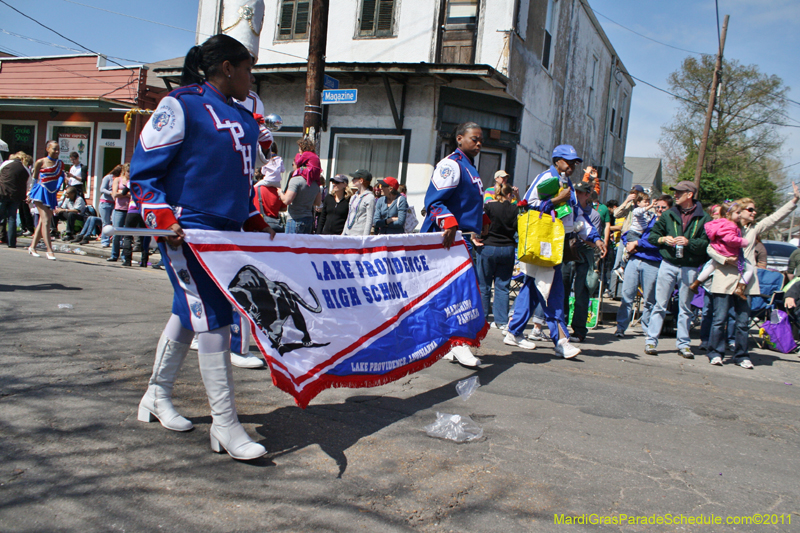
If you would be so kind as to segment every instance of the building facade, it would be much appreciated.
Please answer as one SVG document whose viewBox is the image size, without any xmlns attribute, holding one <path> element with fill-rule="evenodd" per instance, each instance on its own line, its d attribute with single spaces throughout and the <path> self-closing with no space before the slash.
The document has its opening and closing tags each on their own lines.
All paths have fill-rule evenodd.
<svg viewBox="0 0 800 533">
<path fill-rule="evenodd" d="M 487 186 L 498 168 L 508 171 L 520 190 L 551 164 L 550 154 L 555 144 L 572 143 L 587 163 L 601 167 L 604 199 L 622 195 L 624 150 L 633 83 L 586 0 L 335 0 L 330 6 L 325 71 L 342 88 L 358 90 L 355 104 L 324 105 L 320 155 L 326 177 L 367 167 L 376 178 L 394 176 L 407 186 L 410 204 L 419 210 L 435 163 L 452 149 L 453 127 L 464 121 L 477 121 L 484 129 L 485 144 L 475 165 Z M 257 65 L 254 69 L 256 88 L 267 110 L 281 115 L 286 126 L 275 136 L 282 156 L 290 162 L 302 131 L 311 1 L 305 0 L 267 0 Z M 198 16 L 197 43 L 222 30 L 220 21 L 227 4 L 222 0 L 201 0 Z M 175 85 L 181 72 L 175 68 L 160 68 L 154 73 Z"/>
<path fill-rule="evenodd" d="M 0 137 L 9 147 L 9 151 L 2 154 L 3 158 L 18 151 L 24 151 L 36 159 L 45 156 L 45 145 L 48 140 L 57 140 L 60 146 L 60 158 L 69 166 L 69 153 L 78 152 L 82 164 L 87 165 L 88 177 L 85 189 L 87 200 L 96 202 L 99 197 L 99 186 L 103 176 L 116 165 L 130 160 L 141 128 L 147 120 L 147 116 L 133 115 L 130 132 L 124 120 L 125 113 L 132 108 L 153 109 L 166 90 L 147 86 L 147 67 L 140 66 L 126 67 L 108 66 L 104 57 L 96 55 L 72 55 L 40 57 L 0 57 Z"/>
</svg>

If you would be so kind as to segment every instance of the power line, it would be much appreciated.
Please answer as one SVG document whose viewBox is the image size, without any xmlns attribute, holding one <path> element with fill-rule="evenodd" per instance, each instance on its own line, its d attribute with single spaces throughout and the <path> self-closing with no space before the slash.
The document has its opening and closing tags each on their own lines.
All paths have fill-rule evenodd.
<svg viewBox="0 0 800 533">
<path fill-rule="evenodd" d="M 95 55 L 102 55 L 65 36 L 28 15 L 22 12 L 9 4 L 4 0 L 0 0 L 0 2 L 19 14 L 30 20 L 40 26 L 52 32 L 66 40 Z M 112 60 L 112 62 L 123 68 L 134 72 L 131 68 Z"/>
<path fill-rule="evenodd" d="M 156 21 L 146 19 L 127 14 L 106 9 L 78 2 L 74 0 L 63 0 L 63 1 L 84 7 L 101 11 L 120 16 L 129 18 L 143 22 L 150 23 L 202 36 L 207 38 L 213 35 L 198 32 L 192 30 L 171 25 Z M 301 59 L 305 61 L 309 58 L 269 48 L 259 47 L 259 51 L 264 50 L 278 54 Z"/>
<path fill-rule="evenodd" d="M 633 79 L 671 96 L 678 99 L 685 101 L 700 109 L 704 109 L 703 105 L 697 102 L 688 99 L 666 90 L 646 81 L 631 75 Z M 767 122 L 766 121 L 761 123 L 764 124 L 785 127 L 800 128 L 800 125 L 792 125 L 783 123 Z M 744 120 L 758 121 L 756 119 L 735 114 L 727 114 L 730 116 Z"/>
<path fill-rule="evenodd" d="M 706 53 L 689 50 L 671 45 L 654 39 L 636 31 L 621 24 L 613 20 L 607 16 L 597 11 L 596 9 L 592 8 L 592 10 L 595 14 L 599 15 L 610 22 L 628 31 L 646 39 L 661 45 L 678 50 L 689 53 L 699 55 L 713 55 Z"/>
<path fill-rule="evenodd" d="M 83 53 L 83 51 L 57 44 L 33 38 L 19 34 L 0 28 L 0 32 L 22 39 L 39 44 L 59 48 L 73 52 Z M 105 57 L 136 63 L 142 64 L 146 62 L 113 56 L 107 55 Z M 23 56 L 26 54 L 19 52 L 14 55 Z"/>
</svg>

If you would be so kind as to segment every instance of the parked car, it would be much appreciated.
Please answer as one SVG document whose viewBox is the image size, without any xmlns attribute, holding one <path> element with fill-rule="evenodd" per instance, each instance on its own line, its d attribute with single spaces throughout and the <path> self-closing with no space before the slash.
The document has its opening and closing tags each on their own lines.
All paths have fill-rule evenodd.
<svg viewBox="0 0 800 533">
<path fill-rule="evenodd" d="M 764 240 L 763 243 L 768 253 L 767 268 L 783 272 L 788 270 L 788 263 L 790 255 L 799 248 L 788 242 L 769 240 Z"/>
</svg>

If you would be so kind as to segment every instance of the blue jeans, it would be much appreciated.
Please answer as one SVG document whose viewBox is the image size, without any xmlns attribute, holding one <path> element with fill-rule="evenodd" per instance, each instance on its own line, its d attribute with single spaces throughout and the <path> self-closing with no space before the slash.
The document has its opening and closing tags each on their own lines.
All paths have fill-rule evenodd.
<svg viewBox="0 0 800 533">
<path fill-rule="evenodd" d="M 500 326 L 508 324 L 509 298 L 509 289 L 516 256 L 516 248 L 512 245 L 503 247 L 491 246 L 485 246 L 475 247 L 477 259 L 476 268 L 481 295 L 484 315 L 488 317 L 491 300 L 492 284 L 494 281 L 494 300 L 492 310 L 496 325 Z"/>
<path fill-rule="evenodd" d="M 621 240 L 616 249 L 615 259 L 613 265 L 612 270 L 615 270 L 621 266 L 625 247 Z M 619 279 L 615 274 L 611 273 L 610 277 L 609 288 L 610 293 L 615 297 L 618 293 L 618 287 Z"/>
<path fill-rule="evenodd" d="M 714 301 L 711 297 L 711 294 L 706 290 L 704 293 L 704 304 L 702 316 L 700 335 L 701 344 L 708 346 L 712 325 L 714 308 Z M 728 344 L 735 344 L 735 316 L 734 307 L 731 307 L 728 314 L 726 335 Z"/>
<path fill-rule="evenodd" d="M 127 211 L 118 210 L 114 209 L 112 217 L 112 223 L 114 228 L 124 228 L 127 215 Z M 120 254 L 120 247 L 122 236 L 113 236 L 111 258 L 118 259 Z"/>
<path fill-rule="evenodd" d="M 562 265 L 562 272 L 564 287 L 564 310 L 569 310 L 569 299 L 570 291 L 574 292 L 575 300 L 571 326 L 574 334 L 580 337 L 585 337 L 588 332 L 587 323 L 590 294 L 586 285 L 586 279 L 589 269 L 593 266 L 594 258 L 593 250 L 582 246 L 579 250 L 579 255 L 583 258 L 583 262 L 570 262 Z"/>
<path fill-rule="evenodd" d="M 658 263 L 645 261 L 632 257 L 628 262 L 625 269 L 622 290 L 622 300 L 617 315 L 617 332 L 624 333 L 629 325 L 631 318 L 630 312 L 638 287 L 642 287 L 642 297 L 643 307 L 641 317 L 642 328 L 647 333 L 652 312 L 656 299 L 656 285 L 659 269 Z"/>
<path fill-rule="evenodd" d="M 104 226 L 112 224 L 112 216 L 114 209 L 114 204 L 109 203 L 105 202 L 99 202 L 98 209 L 99 214 L 102 222 L 102 226 Z M 101 244 L 105 245 L 111 242 L 111 238 L 101 234 Z"/>
<path fill-rule="evenodd" d="M 19 206 L 19 202 L 13 200 L 9 197 L 3 196 L 0 199 L 0 220 L 4 219 L 8 219 L 8 235 L 7 237 L 8 247 L 12 248 L 16 248 L 17 230 L 17 213 Z"/>
<path fill-rule="evenodd" d="M 676 284 L 679 284 L 679 313 L 676 321 L 677 327 L 677 337 L 676 342 L 678 350 L 690 347 L 689 331 L 692 318 L 691 303 L 694 293 L 689 289 L 689 285 L 697 278 L 697 272 L 696 267 L 679 267 L 666 261 L 662 261 L 657 274 L 656 295 L 656 302 L 650 317 L 650 323 L 646 331 L 646 344 L 652 344 L 657 346 L 667 308 Z"/>
<path fill-rule="evenodd" d="M 99 230 L 101 228 L 101 224 L 102 218 L 94 216 L 90 216 L 84 221 L 84 225 L 79 235 L 83 236 L 90 237 L 95 233 L 95 230 Z"/>
<path fill-rule="evenodd" d="M 509 332 L 516 336 L 521 336 L 530 317 L 537 305 L 541 303 L 544 311 L 551 339 L 556 344 L 559 339 L 559 329 L 564 333 L 565 337 L 568 336 L 563 307 L 564 297 L 564 289 L 561 271 L 561 265 L 557 265 L 554 269 L 554 275 L 549 296 L 546 303 L 536 287 L 535 279 L 529 276 L 524 275 L 524 284 L 515 300 L 513 317 L 509 325 Z"/>
<path fill-rule="evenodd" d="M 728 318 L 729 308 L 733 308 L 736 317 L 734 330 L 735 344 L 734 357 L 738 360 L 748 359 L 748 328 L 750 316 L 750 298 L 744 300 L 736 296 L 725 294 L 711 294 L 714 309 L 711 329 L 708 346 L 708 356 L 710 360 L 717 356 L 722 357 L 725 351 L 726 341 L 724 333 L 724 326 Z"/>
<path fill-rule="evenodd" d="M 293 219 L 291 218 L 287 219 L 285 233 L 290 234 L 311 234 L 313 230 L 313 217 L 305 217 L 298 219 Z"/>
</svg>

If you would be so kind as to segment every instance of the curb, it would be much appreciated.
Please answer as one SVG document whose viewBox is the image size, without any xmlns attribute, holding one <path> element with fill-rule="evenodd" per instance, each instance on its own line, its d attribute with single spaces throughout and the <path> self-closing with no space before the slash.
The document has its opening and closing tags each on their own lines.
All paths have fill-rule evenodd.
<svg viewBox="0 0 800 533">
<path fill-rule="evenodd" d="M 78 249 L 86 254 L 75 254 L 78 255 L 84 255 L 103 259 L 107 259 L 111 257 L 111 246 L 104 248 L 100 245 L 99 241 L 95 241 L 87 245 L 78 245 L 71 243 L 66 243 L 57 239 L 52 239 L 54 251 L 62 253 L 74 253 Z M 17 237 L 17 247 L 25 246 L 29 247 L 32 241 L 31 237 Z M 141 260 L 141 252 L 132 252 L 132 262 L 137 262 Z M 69 251 L 64 251 L 64 247 L 69 248 Z M 151 263 L 158 262 L 150 260 Z M 151 258 L 154 256 L 151 253 Z"/>
</svg>

